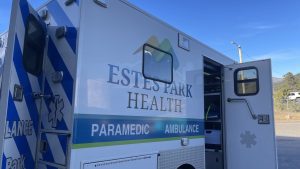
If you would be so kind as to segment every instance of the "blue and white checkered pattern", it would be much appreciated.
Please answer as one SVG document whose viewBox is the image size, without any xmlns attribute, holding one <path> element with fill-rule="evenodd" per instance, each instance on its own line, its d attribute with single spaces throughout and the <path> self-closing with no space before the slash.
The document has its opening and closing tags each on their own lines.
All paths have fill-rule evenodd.
<svg viewBox="0 0 300 169">
<path fill-rule="evenodd" d="M 37 150 L 37 143 L 39 139 L 39 129 L 58 130 L 70 131 L 72 125 L 74 82 L 76 70 L 77 58 L 76 52 L 77 48 L 77 30 L 79 19 L 79 3 L 78 1 L 70 6 L 65 6 L 64 1 L 56 0 L 51 1 L 43 8 L 48 10 L 50 15 L 50 24 L 48 28 L 49 37 L 46 49 L 47 52 L 44 58 L 44 72 L 42 76 L 38 77 L 32 75 L 26 72 L 24 68 L 22 59 L 26 20 L 28 15 L 31 13 L 38 17 L 33 9 L 28 4 L 26 0 L 13 1 L 19 5 L 17 12 L 12 60 L 9 91 L 6 126 L 2 164 L 2 169 L 19 168 L 33 169 L 35 165 L 36 151 L 40 160 L 59 164 L 65 164 L 66 160 L 66 155 L 69 148 L 67 136 L 52 134 L 41 134 L 41 140 L 46 142 L 48 146 L 43 152 Z M 57 119 L 57 113 L 51 116 L 54 110 L 51 99 L 33 100 L 32 93 L 41 91 L 46 95 L 54 95 L 59 96 L 61 108 L 59 111 L 61 114 L 61 118 Z M 18 84 L 23 87 L 24 93 L 23 101 L 13 101 L 14 84 Z M 65 37 L 61 39 L 55 38 L 55 31 L 58 26 L 67 26 L 67 33 Z M 62 71 L 64 76 L 62 82 L 53 84 L 52 79 L 53 72 Z M 37 164 L 39 169 L 49 169 L 55 168 L 42 164 Z M 41 126 L 39 126 L 39 111 L 41 114 Z M 55 117 L 52 121 L 49 117 Z"/>
</svg>

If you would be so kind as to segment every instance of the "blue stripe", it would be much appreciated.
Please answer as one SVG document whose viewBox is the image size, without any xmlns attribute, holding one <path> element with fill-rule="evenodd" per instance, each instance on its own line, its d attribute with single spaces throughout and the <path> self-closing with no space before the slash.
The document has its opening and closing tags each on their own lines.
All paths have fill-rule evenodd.
<svg viewBox="0 0 300 169">
<path fill-rule="evenodd" d="M 27 22 L 27 17 L 28 17 L 30 12 L 29 11 L 29 5 L 27 1 L 28 0 L 20 0 L 19 3 L 20 8 L 23 21 L 24 25 L 25 26 Z"/>
<path fill-rule="evenodd" d="M 24 93 L 24 98 L 27 105 L 28 109 L 31 119 L 33 122 L 35 133 L 37 133 L 38 125 L 38 110 L 35 101 L 32 96 L 33 91 L 30 84 L 29 79 L 27 72 L 26 73 L 22 62 L 23 58 L 21 51 L 21 50 L 17 36 L 15 36 L 14 54 L 13 59 L 17 74 L 18 77 L 21 85 L 22 85 Z"/>
<path fill-rule="evenodd" d="M 20 8 L 21 12 L 21 14 L 24 26 L 25 28 L 27 25 L 28 16 L 30 15 L 31 12 L 30 11 L 29 5 L 30 6 L 28 2 L 26 1 L 28 0 L 20 0 L 19 3 Z M 47 27 L 43 20 L 41 19 L 39 15 L 35 12 L 36 15 L 35 16 L 37 20 L 38 20 L 40 24 L 43 28 L 46 33 L 47 31 Z"/>
<path fill-rule="evenodd" d="M 202 119 L 181 118 L 159 117 L 126 116 L 106 115 L 77 114 L 75 117 L 75 122 L 73 142 L 75 144 L 80 144 L 102 142 L 122 141 L 135 140 L 149 139 L 162 138 L 183 137 L 194 136 L 204 136 L 204 120 Z M 135 128 L 136 127 L 132 126 L 133 125 L 140 126 Z M 97 132 L 92 132 L 93 129 Z M 96 128 L 91 126 L 94 126 L 96 124 Z"/>
<path fill-rule="evenodd" d="M 77 29 L 74 27 L 67 27 L 67 33 L 66 37 L 65 37 L 69 45 L 72 49 L 74 53 L 75 54 L 76 54 L 77 42 Z M 75 59 L 74 57 L 73 59 Z"/>
<path fill-rule="evenodd" d="M 25 167 L 29 169 L 30 168 L 34 168 L 34 159 L 32 156 L 28 141 L 27 142 L 26 136 L 15 136 L 13 138 L 16 144 L 18 150 L 20 154 L 25 156 Z M 7 115 L 7 121 L 20 121 L 20 119 L 17 112 L 11 93 L 9 93 L 8 111 L 9 112 Z M 36 143 L 30 143 L 33 144 L 34 144 L 34 147 Z M 9 126 L 11 130 L 11 128 L 13 126 Z M 7 158 L 9 158 L 8 156 Z"/>
<path fill-rule="evenodd" d="M 47 5 L 48 9 L 55 20 L 58 26 L 67 26 L 67 33 L 66 37 L 65 37 L 69 45 L 72 49 L 75 54 L 76 54 L 76 50 L 77 44 L 76 46 L 77 40 L 77 30 L 69 18 L 64 11 L 60 6 L 56 0 L 54 0 Z"/>
<path fill-rule="evenodd" d="M 47 7 L 49 11 L 50 14 L 51 12 L 52 18 L 53 16 L 56 22 L 59 26 L 63 26 L 74 27 L 74 26 L 71 21 L 68 17 L 64 11 L 60 6 L 57 1 L 58 0 L 54 0 L 50 2 L 47 6 Z"/>
<path fill-rule="evenodd" d="M 69 101 L 72 106 L 73 94 L 73 87 L 74 81 L 69 71 L 64 62 L 55 45 L 51 38 L 49 38 L 48 49 L 48 58 L 49 58 L 51 63 L 55 70 L 56 71 L 63 71 L 64 76 L 62 81 L 61 83 L 63 87 Z"/>
<path fill-rule="evenodd" d="M 5 169 L 6 165 L 6 157 L 4 153 L 3 152 L 2 163 L 2 169 Z"/>
<path fill-rule="evenodd" d="M 59 135 L 58 137 L 62 148 L 65 156 L 66 158 L 67 147 L 68 141 L 68 137 L 64 135 Z"/>
</svg>

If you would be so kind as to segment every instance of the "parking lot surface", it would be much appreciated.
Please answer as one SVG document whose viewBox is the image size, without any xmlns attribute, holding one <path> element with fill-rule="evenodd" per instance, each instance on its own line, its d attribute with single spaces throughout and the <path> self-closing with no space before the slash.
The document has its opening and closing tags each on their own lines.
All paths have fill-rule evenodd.
<svg viewBox="0 0 300 169">
<path fill-rule="evenodd" d="M 276 124 L 276 128 L 278 157 L 278 161 L 279 167 L 278 169 L 300 169 L 300 122 L 279 122 L 277 123 Z"/>
</svg>

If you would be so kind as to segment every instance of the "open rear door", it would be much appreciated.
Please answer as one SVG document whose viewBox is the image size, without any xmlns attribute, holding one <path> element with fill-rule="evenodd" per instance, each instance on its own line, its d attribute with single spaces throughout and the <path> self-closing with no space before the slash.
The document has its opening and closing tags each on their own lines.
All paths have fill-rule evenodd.
<svg viewBox="0 0 300 169">
<path fill-rule="evenodd" d="M 5 59 L 0 102 L 0 159 L 2 169 L 9 169 L 13 168 L 18 169 L 24 168 L 29 169 L 35 169 L 35 159 L 36 154 L 39 113 L 41 99 L 36 99 L 33 97 L 34 93 L 40 93 L 42 87 L 40 86 L 43 79 L 43 70 L 42 72 L 44 51 L 46 40 L 46 27 L 32 7 L 28 4 L 26 0 L 13 0 L 8 39 L 7 50 L 5 55 Z"/>
<path fill-rule="evenodd" d="M 277 159 L 275 138 L 272 89 L 272 85 L 271 60 L 263 60 L 248 63 L 228 65 L 224 67 L 224 78 L 225 106 L 225 115 L 226 153 L 227 169 L 277 169 Z"/>
</svg>

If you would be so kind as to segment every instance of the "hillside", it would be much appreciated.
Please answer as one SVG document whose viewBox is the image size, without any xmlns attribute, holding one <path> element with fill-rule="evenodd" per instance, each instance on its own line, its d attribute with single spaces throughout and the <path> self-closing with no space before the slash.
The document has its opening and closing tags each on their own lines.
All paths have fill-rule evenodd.
<svg viewBox="0 0 300 169">
<path fill-rule="evenodd" d="M 273 84 L 275 84 L 279 83 L 283 81 L 283 78 L 281 78 L 273 77 L 272 80 Z"/>
<path fill-rule="evenodd" d="M 300 113 L 300 104 L 290 100 L 287 100 L 287 98 L 290 92 L 300 91 L 300 74 L 295 74 L 295 75 L 289 72 L 282 77 L 284 78 L 273 78 L 274 104 L 275 112 L 278 113 L 282 112 L 295 113 Z"/>
</svg>

